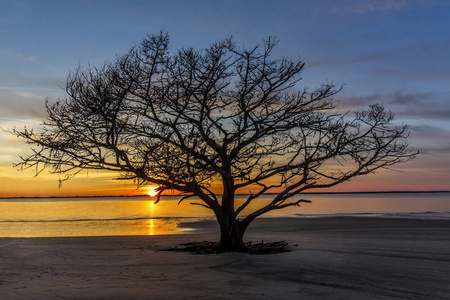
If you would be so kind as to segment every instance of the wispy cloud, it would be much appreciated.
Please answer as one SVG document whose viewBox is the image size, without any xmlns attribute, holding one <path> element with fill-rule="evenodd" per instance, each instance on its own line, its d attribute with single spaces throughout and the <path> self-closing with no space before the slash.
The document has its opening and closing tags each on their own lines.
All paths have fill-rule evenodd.
<svg viewBox="0 0 450 300">
<path fill-rule="evenodd" d="M 341 104 L 340 109 L 359 109 L 367 106 L 373 103 L 384 103 L 389 108 L 393 110 L 399 116 L 406 118 L 425 119 L 442 120 L 446 121 L 450 119 L 450 107 L 448 107 L 448 103 L 450 100 L 450 93 L 438 92 L 425 92 L 409 93 L 398 91 L 399 92 L 385 94 L 377 93 L 360 96 L 345 96 L 341 98 Z"/>
<path fill-rule="evenodd" d="M 40 87 L 34 87 L 16 86 L 0 86 L 0 91 L 4 90 L 5 91 L 49 91 L 54 92 L 55 90 L 55 88 Z"/>
<path fill-rule="evenodd" d="M 33 61 L 33 62 L 38 60 L 38 57 L 34 55 L 30 55 L 21 53 L 15 53 L 7 51 L 0 49 L 0 58 L 13 59 L 29 61 Z"/>
<path fill-rule="evenodd" d="M 434 0 L 373 0 L 369 1 L 355 1 L 350 4 L 344 5 L 338 5 L 331 7 L 328 11 L 328 13 L 333 14 L 352 14 L 354 13 L 359 14 L 375 12 L 380 11 L 392 11 L 401 10 L 407 7 L 412 4 L 425 5 L 430 5 L 434 3 Z"/>
<path fill-rule="evenodd" d="M 374 52 L 366 54 L 353 56 L 354 57 L 344 57 L 337 59 L 336 58 L 327 60 L 322 58 L 318 60 L 307 63 L 307 67 L 328 67 L 347 66 L 355 64 L 361 64 L 379 61 L 384 60 L 391 53 L 388 51 L 377 51 L 379 52 Z"/>
<path fill-rule="evenodd" d="M 389 96 L 389 100 L 386 101 L 387 104 L 392 105 L 400 109 L 401 107 L 400 114 L 404 116 L 415 117 L 419 118 L 436 120 L 439 119 L 447 121 L 450 119 L 450 108 L 447 103 L 450 99 L 450 94 L 448 93 L 431 92 L 415 93 L 404 93 L 398 92 Z"/>
<path fill-rule="evenodd" d="M 0 177 L 2 172 L 2 164 L 7 164 L 10 168 L 13 162 L 18 162 L 18 155 L 25 153 L 29 150 L 29 146 L 20 139 L 15 136 L 10 132 L 15 128 L 21 131 L 24 127 L 31 128 L 40 128 L 42 122 L 39 118 L 16 119 L 6 118 L 0 117 Z"/>
<path fill-rule="evenodd" d="M 437 153 L 445 153 L 450 154 L 450 139 L 449 141 L 450 131 L 445 127 L 440 126 L 424 122 L 422 123 L 418 123 L 408 124 L 408 127 L 411 132 L 411 137 L 413 141 L 417 144 L 422 145 L 421 148 L 430 151 Z"/>
<path fill-rule="evenodd" d="M 37 118 L 41 118 L 45 115 L 45 111 L 44 100 L 47 97 L 42 94 L 39 94 L 24 90 L 2 89 L 0 87 L 0 104 L 2 108 L 0 112 L 0 117 Z"/>
</svg>

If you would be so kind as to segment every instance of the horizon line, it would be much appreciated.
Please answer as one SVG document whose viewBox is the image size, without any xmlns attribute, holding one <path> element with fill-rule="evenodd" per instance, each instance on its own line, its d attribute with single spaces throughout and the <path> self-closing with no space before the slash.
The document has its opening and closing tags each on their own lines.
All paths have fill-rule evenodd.
<svg viewBox="0 0 450 300">
<path fill-rule="evenodd" d="M 450 190 L 437 190 L 417 191 L 413 191 L 410 190 L 406 191 L 369 191 L 335 192 L 306 192 L 297 194 L 297 195 L 316 194 L 375 194 L 398 193 L 450 193 Z M 18 196 L 8 197 L 0 196 L 0 199 L 36 199 L 43 198 L 96 198 L 117 197 L 115 198 L 124 197 L 138 197 L 147 196 L 150 198 L 156 198 L 150 196 L 146 194 L 140 194 L 138 195 L 108 195 L 86 196 Z M 279 193 L 263 193 L 266 195 L 275 195 Z M 246 193 L 245 193 L 234 194 L 237 195 L 251 195 Z M 181 194 L 176 195 L 160 195 L 163 196 L 180 196 Z M 223 194 L 215 194 L 219 196 Z"/>
</svg>

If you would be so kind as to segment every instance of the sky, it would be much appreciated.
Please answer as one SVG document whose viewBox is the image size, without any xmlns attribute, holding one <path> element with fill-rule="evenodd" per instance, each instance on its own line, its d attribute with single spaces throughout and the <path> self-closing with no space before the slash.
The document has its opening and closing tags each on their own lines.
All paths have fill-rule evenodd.
<svg viewBox="0 0 450 300">
<path fill-rule="evenodd" d="M 102 172 L 83 172 L 59 187 L 58 174 L 43 173 L 35 178 L 33 170 L 22 171 L 12 166 L 20 157 L 29 151 L 29 146 L 6 131 L 12 128 L 37 128 L 45 117 L 45 98 L 54 101 L 64 97 L 65 81 L 70 70 L 87 65 L 99 66 L 140 43 L 147 34 L 157 34 L 161 29 L 169 32 L 171 39 L 170 50 L 175 51 L 181 47 L 205 48 L 211 43 L 233 36 L 238 46 L 251 48 L 273 35 L 280 41 L 273 54 L 293 59 L 299 58 L 306 63 L 301 84 L 313 88 L 327 81 L 345 84 L 345 89 L 337 98 L 343 111 L 363 109 L 374 103 L 382 103 L 396 114 L 398 124 L 406 124 L 410 129 L 411 147 L 421 152 L 415 160 L 337 186 L 331 191 L 413 191 L 450 190 L 450 0 L 317 0 L 311 1 L 293 0 L 261 1 L 253 0 L 160 0 L 149 1 L 131 0 L 124 1 L 108 0 L 49 1 L 41 0 L 0 0 L 0 197 L 25 196 L 74 196 L 143 194 L 133 183 L 113 180 L 117 174 Z"/>
</svg>

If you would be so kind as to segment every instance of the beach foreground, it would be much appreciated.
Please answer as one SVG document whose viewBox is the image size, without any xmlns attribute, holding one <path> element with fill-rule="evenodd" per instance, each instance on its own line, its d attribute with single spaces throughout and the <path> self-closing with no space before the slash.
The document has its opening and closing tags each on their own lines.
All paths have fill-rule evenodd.
<svg viewBox="0 0 450 300">
<path fill-rule="evenodd" d="M 340 217 L 336 218 L 284 218 L 256 220 L 248 230 L 246 241 L 265 242 L 284 240 L 292 244 L 290 252 L 267 255 L 253 255 L 238 253 L 199 255 L 177 252 L 157 251 L 184 242 L 218 239 L 216 224 L 212 220 L 184 225 L 197 228 L 198 233 L 176 235 L 105 237 L 37 238 L 0 238 L 0 289 L 1 299 L 316 299 L 391 299 L 405 298 L 428 299 L 450 299 L 450 220 L 426 220 Z"/>
</svg>

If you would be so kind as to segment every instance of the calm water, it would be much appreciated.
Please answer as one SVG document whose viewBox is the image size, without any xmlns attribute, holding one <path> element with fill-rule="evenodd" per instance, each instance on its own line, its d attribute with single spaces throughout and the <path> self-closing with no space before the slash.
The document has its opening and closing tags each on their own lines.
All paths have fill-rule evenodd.
<svg viewBox="0 0 450 300">
<path fill-rule="evenodd" d="M 8 199 L 0 199 L 0 237 L 41 237 L 74 236 L 139 235 L 171 234 L 189 231 L 178 227 L 180 222 L 214 218 L 212 212 L 205 208 L 184 202 L 178 205 L 179 196 L 166 196 L 155 206 L 153 198 L 143 197 L 66 198 Z M 377 194 L 330 194 L 302 195 L 302 197 L 314 201 L 309 204 L 305 203 L 300 207 L 293 207 L 268 213 L 266 217 L 286 216 L 290 217 L 351 216 L 382 217 L 428 218 L 450 219 L 450 193 L 391 193 Z M 261 205 L 270 201 L 271 195 L 265 195 L 262 199 L 254 201 L 254 205 L 244 212 L 252 211 Z M 243 202 L 246 196 L 239 196 L 238 201 Z"/>
</svg>

